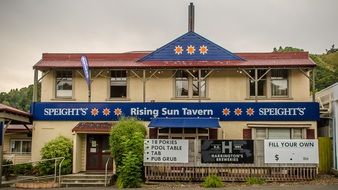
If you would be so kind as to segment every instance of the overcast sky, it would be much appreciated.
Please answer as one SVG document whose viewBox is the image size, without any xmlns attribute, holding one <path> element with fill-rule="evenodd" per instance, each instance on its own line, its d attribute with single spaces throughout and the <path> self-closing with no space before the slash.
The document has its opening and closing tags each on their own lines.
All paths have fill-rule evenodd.
<svg viewBox="0 0 338 190">
<path fill-rule="evenodd" d="M 109 53 L 142 50 L 153 50 L 158 48 L 177 37 L 187 32 L 187 20 L 188 4 L 193 1 L 195 5 L 195 32 L 233 52 L 268 52 L 278 46 L 291 46 L 301 48 L 312 53 L 322 53 L 333 44 L 338 45 L 338 0 L 332 0 L 180 0 L 67 0 L 0 0 L 0 91 L 8 91 L 13 88 L 20 88 L 33 83 L 33 73 L 32 66 L 41 59 L 42 53 L 58 53 L 63 52 L 67 53 L 92 52 Z"/>
</svg>

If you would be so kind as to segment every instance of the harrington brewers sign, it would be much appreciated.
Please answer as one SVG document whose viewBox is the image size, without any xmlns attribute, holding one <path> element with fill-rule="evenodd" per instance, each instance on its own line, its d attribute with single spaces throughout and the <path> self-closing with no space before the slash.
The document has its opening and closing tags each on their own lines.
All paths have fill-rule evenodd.
<svg viewBox="0 0 338 190">
<path fill-rule="evenodd" d="M 265 163 L 310 163 L 317 164 L 319 163 L 318 152 L 318 140 L 264 140 L 264 151 Z"/>
<path fill-rule="evenodd" d="M 253 141 L 251 140 L 202 140 L 201 150 L 202 156 L 202 163 L 253 163 L 254 161 L 253 146 Z"/>
<path fill-rule="evenodd" d="M 147 163 L 188 163 L 188 140 L 163 139 L 145 139 L 144 142 L 144 162 Z"/>
<path fill-rule="evenodd" d="M 91 103 L 66 102 L 43 102 L 39 103 L 34 103 L 32 106 L 33 120 L 45 120 L 49 121 L 56 120 L 61 120 L 65 121 L 69 120 L 78 121 L 107 121 L 118 120 L 120 116 L 129 116 L 136 117 L 142 120 L 150 120 L 157 117 L 211 117 L 218 118 L 222 121 L 302 121 L 314 121 L 319 119 L 319 108 L 318 103 L 310 102 L 287 102 L 279 103 L 273 102 L 269 103 L 265 102 L 259 103 L 204 103 L 185 103 L 181 102 L 165 103 Z"/>
</svg>

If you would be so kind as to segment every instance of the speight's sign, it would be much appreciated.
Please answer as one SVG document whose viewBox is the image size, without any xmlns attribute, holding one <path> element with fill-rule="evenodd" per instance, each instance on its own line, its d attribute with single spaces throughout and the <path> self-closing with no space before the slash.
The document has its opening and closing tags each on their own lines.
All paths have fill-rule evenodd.
<svg viewBox="0 0 338 190">
<path fill-rule="evenodd" d="M 202 163 L 253 163 L 254 161 L 253 140 L 202 140 L 201 145 Z"/>
<path fill-rule="evenodd" d="M 117 120 L 122 116 L 129 116 L 136 117 L 142 120 L 148 121 L 157 117 L 208 117 L 218 118 L 222 121 L 314 121 L 319 120 L 319 107 L 318 103 L 312 102 L 288 102 L 237 103 L 220 102 L 206 103 L 186 103 L 180 102 L 166 103 L 162 102 L 154 103 L 121 103 L 105 102 L 101 103 L 67 102 L 40 102 L 38 103 L 33 103 L 31 111 L 33 115 L 33 120 L 44 120 L 48 121 L 55 120 L 61 120 L 65 121 L 69 120 L 76 121 L 108 121 Z"/>
</svg>

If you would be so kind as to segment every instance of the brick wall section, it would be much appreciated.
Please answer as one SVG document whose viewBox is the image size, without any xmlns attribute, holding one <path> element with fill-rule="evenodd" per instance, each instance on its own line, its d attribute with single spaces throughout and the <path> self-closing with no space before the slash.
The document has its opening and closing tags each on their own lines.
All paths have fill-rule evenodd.
<svg viewBox="0 0 338 190">
<path fill-rule="evenodd" d="M 315 139 L 315 130 L 313 129 L 307 129 L 306 132 L 306 139 Z"/>
<path fill-rule="evenodd" d="M 209 139 L 217 139 L 217 137 L 218 133 L 217 135 L 218 129 L 211 129 L 210 127 L 209 132 Z"/>
<path fill-rule="evenodd" d="M 152 139 L 157 139 L 158 133 L 158 132 L 157 128 L 149 128 L 149 138 Z"/>
<path fill-rule="evenodd" d="M 252 138 L 252 129 L 243 129 L 243 140 L 251 140 Z"/>
</svg>

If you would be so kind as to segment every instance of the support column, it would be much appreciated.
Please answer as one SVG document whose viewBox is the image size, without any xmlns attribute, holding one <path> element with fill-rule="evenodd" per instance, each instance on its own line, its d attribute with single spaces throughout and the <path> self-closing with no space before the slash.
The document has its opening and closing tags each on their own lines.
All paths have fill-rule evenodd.
<svg viewBox="0 0 338 190">
<path fill-rule="evenodd" d="M 198 102 L 201 102 L 201 69 L 199 69 L 198 72 L 198 89 L 199 97 Z"/>
<path fill-rule="evenodd" d="M 314 103 L 315 101 L 315 69 L 313 69 L 312 72 L 312 99 Z"/>
<path fill-rule="evenodd" d="M 143 76 L 142 80 L 143 84 L 143 102 L 147 101 L 146 100 L 146 90 L 145 92 L 146 88 L 146 70 L 143 70 Z"/>
<path fill-rule="evenodd" d="M 33 98 L 32 102 L 37 102 L 38 98 L 38 70 L 36 69 L 34 69 L 34 79 L 33 94 Z"/>
<path fill-rule="evenodd" d="M 2 187 L 2 175 L 3 171 L 2 173 L 3 169 L 2 165 L 3 159 L 3 147 L 4 135 L 5 131 L 4 128 L 5 124 L 4 126 L 4 121 L 1 117 L 0 120 L 0 139 L 1 137 L 0 141 L 1 145 L 0 143 L 0 164 L 1 162 L 0 169 L 0 187 Z"/>
<path fill-rule="evenodd" d="M 259 101 L 258 100 L 258 71 L 259 70 L 255 69 L 255 81 L 254 79 L 255 85 L 255 102 Z"/>
</svg>

